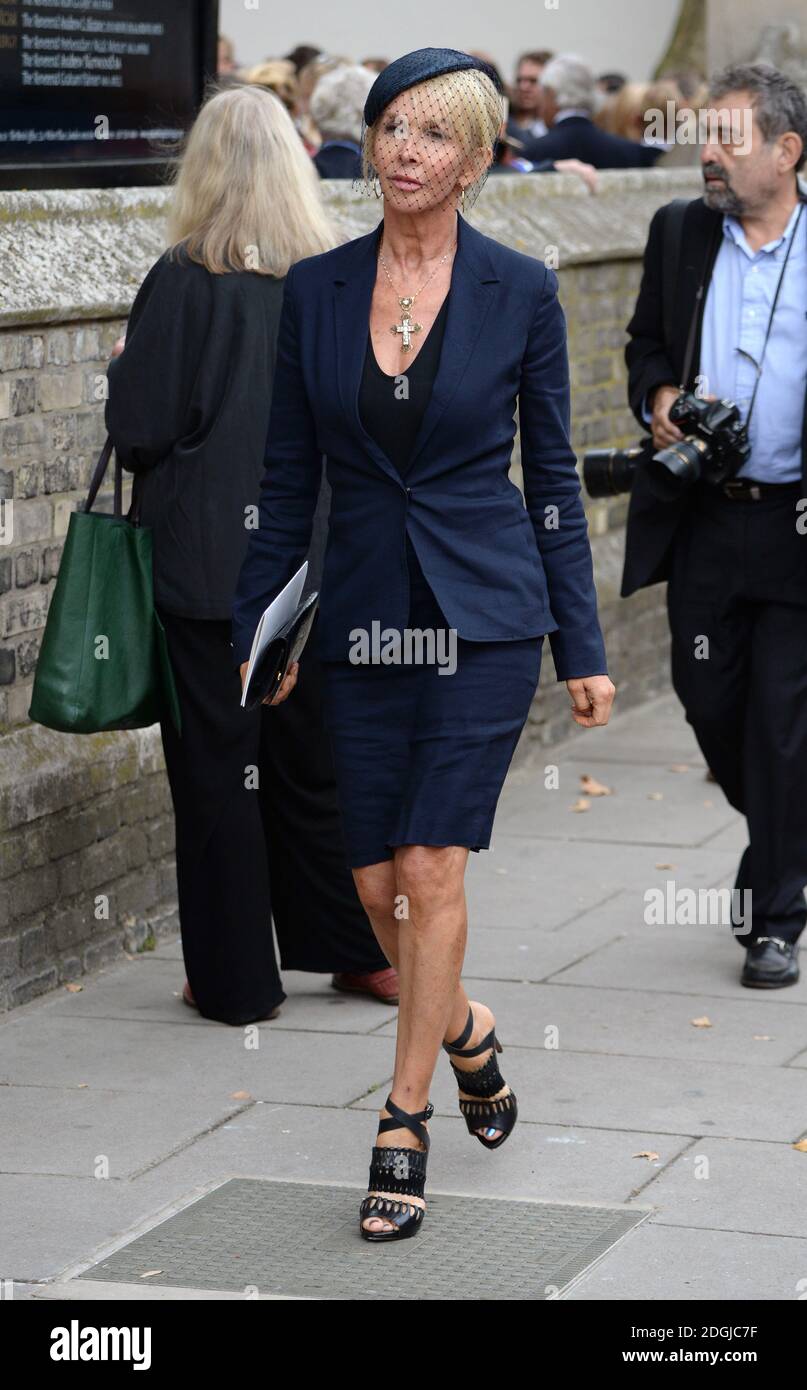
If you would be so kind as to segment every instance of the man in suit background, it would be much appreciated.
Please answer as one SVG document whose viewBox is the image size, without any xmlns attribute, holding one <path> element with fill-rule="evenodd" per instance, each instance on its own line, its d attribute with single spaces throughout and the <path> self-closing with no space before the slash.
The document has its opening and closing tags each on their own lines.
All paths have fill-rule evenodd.
<svg viewBox="0 0 807 1390">
<path fill-rule="evenodd" d="M 549 129 L 545 135 L 525 142 L 524 155 L 536 165 L 546 161 L 575 159 L 598 168 L 652 167 L 664 151 L 661 146 L 651 146 L 603 131 L 594 123 L 593 116 L 602 99 L 597 90 L 595 74 L 583 60 L 571 54 L 562 54 L 554 58 L 544 67 L 541 77 L 543 117 Z"/>
<path fill-rule="evenodd" d="M 363 106 L 377 74 L 362 66 L 346 64 L 320 76 L 310 99 L 310 114 L 322 137 L 322 143 L 312 159 L 321 178 L 355 179 L 361 175 L 360 144 Z"/>
<path fill-rule="evenodd" d="M 507 134 L 521 142 L 521 148 L 529 144 L 547 133 L 547 126 L 543 116 L 543 92 L 541 80 L 544 68 L 554 55 L 548 50 L 533 50 L 520 55 L 517 62 L 515 79 L 512 88 L 512 97 L 507 123 Z"/>
<path fill-rule="evenodd" d="M 734 934 L 747 949 L 742 982 L 757 987 L 782 987 L 798 980 L 797 942 L 807 919 L 804 894 L 807 872 L 807 499 L 807 214 L 798 177 L 807 149 L 807 101 L 801 89 L 771 65 L 761 63 L 724 68 L 710 83 L 709 109 L 727 113 L 722 129 L 714 122 L 700 153 L 704 187 L 702 199 L 658 209 L 650 227 L 641 286 L 626 345 L 630 404 L 640 424 L 649 425 L 657 450 L 683 438 L 669 411 L 682 389 L 735 402 L 748 429 L 750 455 L 722 485 L 699 479 L 673 501 L 658 501 L 640 463 L 631 489 L 622 594 L 667 578 L 674 686 L 709 766 L 728 800 L 748 818 L 749 844 L 740 861 L 735 888 L 751 890 L 752 916 Z"/>
</svg>

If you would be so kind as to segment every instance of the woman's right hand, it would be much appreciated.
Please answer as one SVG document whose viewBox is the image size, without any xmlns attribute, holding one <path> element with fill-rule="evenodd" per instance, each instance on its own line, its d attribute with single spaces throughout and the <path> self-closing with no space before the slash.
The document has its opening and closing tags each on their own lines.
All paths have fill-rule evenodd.
<svg viewBox="0 0 807 1390">
<path fill-rule="evenodd" d="M 270 706 L 282 703 L 290 694 L 296 685 L 299 668 L 299 662 L 293 662 L 280 686 L 272 698 L 265 698 L 261 703 Z M 245 661 L 240 668 L 240 672 L 242 684 L 242 692 L 249 663 Z"/>
</svg>

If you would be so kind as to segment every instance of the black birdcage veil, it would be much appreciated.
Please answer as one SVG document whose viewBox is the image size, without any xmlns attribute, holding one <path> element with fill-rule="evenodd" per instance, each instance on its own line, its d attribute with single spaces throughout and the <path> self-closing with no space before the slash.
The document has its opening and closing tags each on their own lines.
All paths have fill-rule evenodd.
<svg viewBox="0 0 807 1390">
<path fill-rule="evenodd" d="M 394 96 L 370 125 L 362 120 L 361 141 L 362 174 L 353 180 L 353 189 L 368 197 L 384 197 L 402 211 L 421 211 L 449 201 L 463 213 L 471 209 L 487 179 L 504 118 L 504 97 L 490 76 L 478 68 L 440 73 L 406 88 Z"/>
</svg>

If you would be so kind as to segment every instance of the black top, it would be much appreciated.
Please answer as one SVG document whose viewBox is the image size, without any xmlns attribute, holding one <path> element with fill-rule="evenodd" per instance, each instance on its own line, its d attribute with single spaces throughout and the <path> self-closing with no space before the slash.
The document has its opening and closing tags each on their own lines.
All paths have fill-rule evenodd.
<svg viewBox="0 0 807 1390">
<path fill-rule="evenodd" d="M 193 618 L 230 620 L 237 579 L 250 535 L 248 508 L 258 505 L 263 470 L 284 279 L 246 270 L 214 275 L 181 253 L 178 260 L 160 257 L 141 284 L 130 313 L 124 352 L 109 364 L 106 424 L 123 466 L 137 475 L 142 525 L 153 527 L 154 599 L 169 612 Z"/>
<path fill-rule="evenodd" d="M 364 427 L 395 466 L 401 476 L 405 476 L 438 366 L 447 313 L 448 293 L 433 324 L 410 366 L 404 367 L 399 375 L 389 375 L 380 368 L 374 353 L 371 334 L 368 327 L 367 346 L 359 397 L 359 411 Z M 408 384 L 408 399 L 401 388 L 404 375 Z M 419 335 L 413 334 L 412 340 L 415 345 Z M 413 321 L 417 323 L 417 315 L 413 312 Z"/>
</svg>

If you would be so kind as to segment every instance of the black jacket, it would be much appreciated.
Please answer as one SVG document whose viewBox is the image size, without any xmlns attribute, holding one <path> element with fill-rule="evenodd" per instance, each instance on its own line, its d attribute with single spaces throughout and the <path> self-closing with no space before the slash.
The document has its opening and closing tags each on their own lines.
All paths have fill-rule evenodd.
<svg viewBox="0 0 807 1390">
<path fill-rule="evenodd" d="M 574 158 L 602 169 L 615 168 L 652 167 L 664 151 L 661 147 L 649 146 L 605 132 L 585 116 L 569 116 L 560 121 L 544 135 L 537 138 L 524 137 L 524 149 L 519 152 L 532 162 L 551 161 Z"/>
<path fill-rule="evenodd" d="M 106 424 L 124 468 L 138 475 L 141 523 L 153 529 L 155 600 L 168 611 L 185 617 L 229 620 L 237 579 L 249 538 L 263 470 L 284 279 L 245 271 L 214 275 L 181 253 L 178 261 L 163 255 L 145 277 L 131 309 L 124 352 L 109 364 Z M 311 552 L 325 550 L 321 506 Z M 316 576 L 309 570 L 308 593 Z"/>
<path fill-rule="evenodd" d="M 680 385 L 689 328 L 702 273 L 710 275 L 722 233 L 722 215 L 708 208 L 701 197 L 690 202 L 683 221 L 675 292 L 665 320 L 664 289 L 669 296 L 672 285 L 669 269 L 665 280 L 665 256 L 673 254 L 663 238 L 669 205 L 659 208 L 651 220 L 644 256 L 643 275 L 634 313 L 627 327 L 629 341 L 625 348 L 630 406 L 645 437 L 650 429 L 641 412 L 646 393 L 663 384 Z M 624 597 L 639 588 L 668 579 L 671 545 L 676 527 L 687 507 L 686 495 L 674 502 L 661 502 L 652 494 L 640 465 L 634 477 L 628 512 L 625 556 L 621 592 Z M 698 323 L 688 387 L 693 388 L 699 360 L 704 296 L 698 311 Z"/>
<path fill-rule="evenodd" d="M 321 178 L 326 179 L 353 179 L 361 176 L 362 170 L 360 147 L 350 148 L 348 143 L 326 141 L 313 156 L 313 162 Z"/>
<path fill-rule="evenodd" d="M 680 253 L 676 269 L 664 235 L 670 204 L 658 209 L 651 222 L 644 257 L 644 269 L 634 314 L 626 329 L 630 339 L 625 350 L 630 405 L 645 437 L 650 430 L 641 413 L 645 394 L 660 384 L 681 384 L 687 341 L 699 284 L 704 277 L 704 293 L 698 309 L 694 349 L 686 386 L 693 391 L 699 367 L 703 311 L 709 282 L 722 239 L 723 213 L 708 208 L 701 196 L 687 205 L 681 230 Z M 690 506 L 691 494 L 673 502 L 661 502 L 651 493 L 640 464 L 631 491 L 627 523 L 626 548 L 621 591 L 623 596 L 669 577 L 672 541 L 678 524 Z M 807 490 L 807 392 L 802 431 L 802 483 Z M 668 303 L 665 316 L 665 287 Z"/>
</svg>

